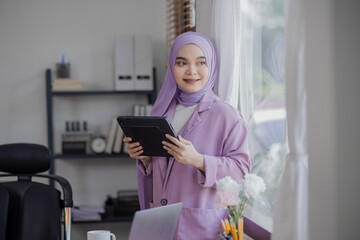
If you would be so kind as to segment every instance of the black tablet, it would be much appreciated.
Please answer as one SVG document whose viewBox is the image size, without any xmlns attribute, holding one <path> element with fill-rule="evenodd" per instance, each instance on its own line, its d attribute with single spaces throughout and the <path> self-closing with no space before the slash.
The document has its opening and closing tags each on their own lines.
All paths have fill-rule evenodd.
<svg viewBox="0 0 360 240">
<path fill-rule="evenodd" d="M 131 137 L 133 142 L 139 142 L 142 147 L 144 151 L 143 156 L 164 156 L 169 157 L 171 156 L 163 147 L 162 141 L 170 141 L 165 137 L 165 133 L 177 138 L 177 135 L 172 127 L 170 123 L 165 117 L 149 116 L 118 116 L 117 120 L 124 133 L 126 137 Z"/>
</svg>

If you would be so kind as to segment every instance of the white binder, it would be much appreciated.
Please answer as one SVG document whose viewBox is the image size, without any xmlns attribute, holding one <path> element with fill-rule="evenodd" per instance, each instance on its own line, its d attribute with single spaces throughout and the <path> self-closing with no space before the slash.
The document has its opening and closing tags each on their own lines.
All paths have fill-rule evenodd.
<svg viewBox="0 0 360 240">
<path fill-rule="evenodd" d="M 153 90 L 154 87 L 152 71 L 152 43 L 151 36 L 147 36 L 117 36 L 116 38 L 115 67 L 116 71 L 115 76 L 115 89 L 119 91 L 144 91 Z"/>
<path fill-rule="evenodd" d="M 153 84 L 152 67 L 152 45 L 151 36 L 134 36 L 134 43 L 135 69 L 135 90 L 153 90 L 154 86 Z"/>
<path fill-rule="evenodd" d="M 133 36 L 117 36 L 115 43 L 115 89 L 118 91 L 132 91 L 135 89 L 134 76 L 134 57 Z"/>
</svg>

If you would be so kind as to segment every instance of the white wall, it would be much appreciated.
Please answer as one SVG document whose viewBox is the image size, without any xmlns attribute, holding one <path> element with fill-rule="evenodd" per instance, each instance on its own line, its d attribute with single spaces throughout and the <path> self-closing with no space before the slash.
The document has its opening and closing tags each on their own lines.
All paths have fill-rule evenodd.
<svg viewBox="0 0 360 240">
<path fill-rule="evenodd" d="M 307 62 L 308 117 L 309 169 L 309 194 L 310 240 L 358 239 L 360 234 L 359 222 L 360 210 L 359 204 L 360 194 L 360 176 L 359 172 L 360 166 L 359 150 L 360 122 L 359 104 L 360 100 L 360 57 L 360 33 L 358 25 L 360 21 L 360 5 L 358 1 L 347 0 L 343 1 L 329 0 L 312 1 L 308 0 L 306 9 L 308 28 L 306 32 L 308 41 Z"/>
<path fill-rule="evenodd" d="M 71 62 L 71 76 L 83 82 L 86 89 L 113 89 L 114 69 L 114 37 L 120 34 L 151 35 L 153 42 L 153 63 L 157 70 L 157 85 L 161 86 L 165 74 L 166 52 L 165 11 L 165 0 L 64 0 L 60 1 L 48 0 L 0 0 L 0 144 L 16 142 L 29 142 L 47 145 L 47 133 L 45 91 L 45 68 L 55 69 L 55 63 L 61 61 L 61 54 L 65 54 L 66 60 Z M 56 160 L 55 171 L 69 180 L 73 188 L 75 204 L 102 205 L 107 194 L 115 195 L 118 189 L 136 189 L 135 165 L 131 159 L 89 159 L 72 160 Z M 64 129 L 64 120 L 87 120 L 90 128 L 98 127 L 105 135 L 112 116 L 131 113 L 132 103 L 147 103 L 146 96 L 129 96 L 109 96 L 54 98 L 54 124 L 56 135 L 55 149 L 60 150 L 60 134 Z M 87 228 L 112 228 L 121 239 L 126 239 L 129 223 L 114 223 L 113 224 L 85 225 L 73 225 L 73 239 L 85 239 L 85 233 Z"/>
<path fill-rule="evenodd" d="M 63 52 L 71 63 L 72 76 L 81 80 L 87 89 L 109 89 L 113 88 L 114 65 L 113 61 L 114 43 L 114 37 L 118 34 L 148 34 L 152 36 L 153 42 L 153 55 L 154 65 L 157 69 L 159 82 L 164 77 L 166 56 L 165 47 L 165 0 L 106 0 L 102 1 L 88 0 L 65 0 L 59 1 L 37 0 L 1 0 L 0 5 L 0 110 L 1 117 L 0 126 L 0 143 L 28 141 L 46 144 L 45 86 L 44 77 L 46 68 L 54 69 L 55 63 L 60 61 Z"/>
</svg>

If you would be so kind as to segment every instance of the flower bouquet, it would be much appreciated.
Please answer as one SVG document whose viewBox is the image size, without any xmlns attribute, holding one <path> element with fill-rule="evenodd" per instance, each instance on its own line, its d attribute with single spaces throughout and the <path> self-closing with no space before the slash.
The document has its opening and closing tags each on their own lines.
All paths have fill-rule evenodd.
<svg viewBox="0 0 360 240">
<path fill-rule="evenodd" d="M 219 239 L 224 239 L 243 240 L 243 211 L 249 198 L 255 198 L 259 196 L 259 194 L 265 191 L 266 187 L 263 179 L 254 174 L 247 174 L 244 178 L 243 184 L 240 184 L 235 181 L 229 176 L 223 178 L 217 182 L 217 193 L 215 198 L 215 202 L 220 208 L 224 208 L 228 210 L 228 216 L 225 220 L 221 220 L 221 224 L 223 232 L 219 232 Z"/>
</svg>

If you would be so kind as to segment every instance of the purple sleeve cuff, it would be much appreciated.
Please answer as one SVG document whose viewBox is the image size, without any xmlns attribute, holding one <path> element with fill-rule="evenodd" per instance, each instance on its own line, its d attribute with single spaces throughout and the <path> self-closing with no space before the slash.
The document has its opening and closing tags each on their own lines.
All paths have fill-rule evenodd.
<svg viewBox="0 0 360 240">
<path fill-rule="evenodd" d="M 231 176 L 235 180 L 240 183 L 243 181 L 243 177 L 248 173 L 250 168 L 250 164 L 246 155 L 242 156 L 245 158 L 241 159 L 230 157 L 218 157 L 214 156 L 204 155 L 204 159 L 205 171 L 203 172 L 198 169 L 198 183 L 204 187 L 211 187 L 216 188 L 216 182 L 226 176 Z"/>
<path fill-rule="evenodd" d="M 216 177 L 217 162 L 216 158 L 211 156 L 205 155 L 204 156 L 204 165 L 205 171 L 203 172 L 199 170 L 198 171 L 198 183 L 204 187 L 213 187 L 215 182 L 216 182 L 215 175 Z"/>
<path fill-rule="evenodd" d="M 141 173 L 145 176 L 151 176 L 152 174 L 152 163 L 151 161 L 148 167 L 149 168 L 145 168 L 145 167 L 141 161 L 137 159 L 136 161 L 137 167 Z"/>
<path fill-rule="evenodd" d="M 251 165 L 248 152 L 247 141 L 247 131 L 245 123 L 240 119 L 229 132 L 225 141 L 222 146 L 222 156 L 218 156 L 204 155 L 204 172 L 198 170 L 198 183 L 205 187 L 216 187 L 216 182 L 226 176 L 230 176 L 239 183 L 242 183 L 244 177 L 249 171 Z"/>
</svg>

